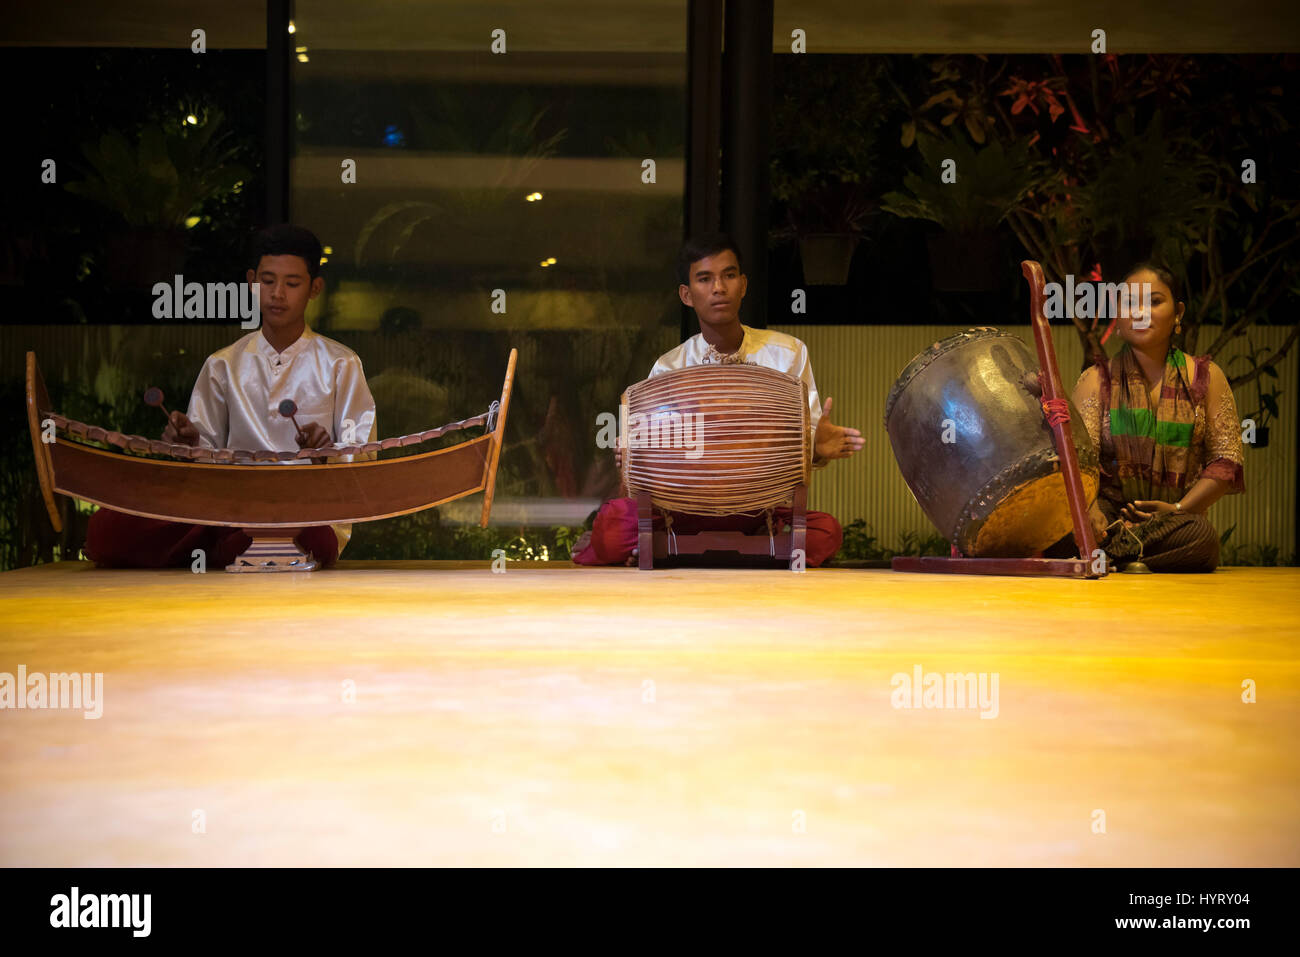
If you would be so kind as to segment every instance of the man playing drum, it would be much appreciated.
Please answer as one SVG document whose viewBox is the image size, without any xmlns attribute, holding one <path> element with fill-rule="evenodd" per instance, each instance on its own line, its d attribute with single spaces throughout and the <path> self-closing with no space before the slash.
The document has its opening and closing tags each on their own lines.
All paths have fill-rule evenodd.
<svg viewBox="0 0 1300 957">
<path fill-rule="evenodd" d="M 833 401 L 829 396 L 823 406 L 819 399 L 805 343 L 787 334 L 742 326 L 738 314 L 748 286 L 735 242 L 726 234 L 714 234 L 688 239 L 679 255 L 679 298 L 696 312 L 701 332 L 659 358 L 650 372 L 650 378 L 693 365 L 743 363 L 766 367 L 804 381 L 807 387 L 811 426 L 814 431 L 812 468 L 822 469 L 831 459 L 848 457 L 865 446 L 859 430 L 833 424 L 830 417 Z M 573 549 L 573 561 L 587 565 L 632 564 L 638 541 L 637 504 L 632 498 L 618 498 L 605 503 L 596 515 L 592 530 L 581 537 Z M 840 524 L 830 513 L 807 512 L 806 565 L 816 567 L 837 553 L 843 536 Z M 675 531 L 687 534 L 708 530 L 755 532 L 766 527 L 764 515 L 703 516 L 675 513 L 672 517 Z M 790 508 L 777 509 L 774 516 L 779 528 L 791 520 Z M 656 528 L 662 527 L 659 514 L 655 515 Z"/>
</svg>

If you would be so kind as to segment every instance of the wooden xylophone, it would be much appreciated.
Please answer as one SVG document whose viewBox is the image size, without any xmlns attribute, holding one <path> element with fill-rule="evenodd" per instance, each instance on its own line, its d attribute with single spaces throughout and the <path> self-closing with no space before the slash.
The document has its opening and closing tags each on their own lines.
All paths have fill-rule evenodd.
<svg viewBox="0 0 1300 957">
<path fill-rule="evenodd" d="M 196 448 L 113 431 L 55 414 L 34 353 L 26 353 L 26 397 L 29 426 L 43 499 L 56 531 L 63 527 L 54 495 L 60 494 L 135 515 L 185 523 L 241 527 L 254 541 L 248 552 L 260 556 L 256 562 L 238 562 L 228 570 L 282 570 L 302 554 L 293 540 L 304 527 L 371 521 L 424 510 L 480 491 L 485 493 L 480 525 L 486 527 L 489 518 L 518 352 L 511 350 L 499 400 L 482 414 L 417 433 L 363 444 L 291 451 Z M 482 425 L 486 433 L 449 447 L 398 458 L 296 465 L 291 468 L 267 468 L 266 463 L 372 453 L 424 443 L 447 433 Z"/>
</svg>

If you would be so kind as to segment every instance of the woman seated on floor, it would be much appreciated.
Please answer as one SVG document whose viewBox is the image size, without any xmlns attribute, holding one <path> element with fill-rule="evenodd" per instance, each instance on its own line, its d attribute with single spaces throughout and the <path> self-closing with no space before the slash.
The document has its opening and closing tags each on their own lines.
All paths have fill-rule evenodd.
<svg viewBox="0 0 1300 957">
<path fill-rule="evenodd" d="M 1219 538 L 1205 511 L 1224 494 L 1244 492 L 1242 427 L 1225 373 L 1206 355 L 1189 357 L 1171 343 L 1180 330 L 1185 307 L 1177 281 L 1166 268 L 1143 262 L 1129 271 L 1124 283 L 1151 283 L 1149 317 L 1138 299 L 1122 312 L 1116 326 L 1125 344 L 1114 358 L 1086 369 L 1075 387 L 1072 398 L 1101 454 L 1101 487 L 1091 510 L 1091 521 L 1112 566 L 1141 559 L 1152 571 L 1210 572 L 1219 564 Z"/>
</svg>

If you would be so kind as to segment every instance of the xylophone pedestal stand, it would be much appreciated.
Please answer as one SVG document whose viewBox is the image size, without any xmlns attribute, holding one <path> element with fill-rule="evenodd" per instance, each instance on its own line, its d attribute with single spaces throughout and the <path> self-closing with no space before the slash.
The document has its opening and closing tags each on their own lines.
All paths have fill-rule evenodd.
<svg viewBox="0 0 1300 957">
<path fill-rule="evenodd" d="M 225 571 L 235 573 L 274 572 L 310 572 L 318 570 L 319 564 L 310 553 L 302 549 L 295 540 L 304 528 L 244 528 L 243 531 L 253 540 L 248 548 L 236 558 L 234 563 L 227 566 Z"/>
<path fill-rule="evenodd" d="M 649 493 L 639 492 L 636 497 L 638 512 L 638 566 L 640 570 L 651 570 L 655 558 L 663 559 L 673 556 L 713 553 L 723 560 L 719 564 L 726 565 L 726 556 L 766 556 L 789 563 L 792 569 L 806 562 L 806 520 L 807 486 L 800 482 L 793 488 L 791 532 L 770 535 L 766 532 L 748 533 L 737 531 L 708 530 L 693 534 L 672 533 L 671 540 L 667 531 L 653 529 L 653 505 Z"/>
</svg>

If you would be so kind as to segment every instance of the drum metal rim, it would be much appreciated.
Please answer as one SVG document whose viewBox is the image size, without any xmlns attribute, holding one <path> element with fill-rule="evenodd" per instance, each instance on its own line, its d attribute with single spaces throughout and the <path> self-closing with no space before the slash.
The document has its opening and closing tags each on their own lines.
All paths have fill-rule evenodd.
<svg viewBox="0 0 1300 957">
<path fill-rule="evenodd" d="M 888 396 L 883 420 L 887 429 L 892 411 L 899 396 L 916 377 L 935 360 L 946 353 L 967 343 L 987 338 L 1006 337 L 1020 341 L 1018 337 L 994 327 L 974 327 L 936 342 L 913 358 L 900 374 Z"/>
</svg>

